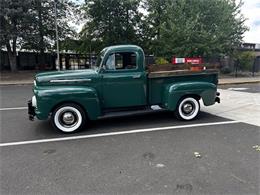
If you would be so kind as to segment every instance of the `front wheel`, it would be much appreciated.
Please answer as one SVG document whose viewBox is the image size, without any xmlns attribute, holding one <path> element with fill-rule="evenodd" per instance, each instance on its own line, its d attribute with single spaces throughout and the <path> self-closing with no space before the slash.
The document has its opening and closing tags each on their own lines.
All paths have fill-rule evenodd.
<svg viewBox="0 0 260 195">
<path fill-rule="evenodd" d="M 200 109 L 200 106 L 199 101 L 192 97 L 185 97 L 180 100 L 175 111 L 175 114 L 177 118 L 182 120 L 186 120 L 186 121 L 194 119 L 198 114 Z"/>
<path fill-rule="evenodd" d="M 67 104 L 64 104 L 55 109 L 53 113 L 51 118 L 53 126 L 58 130 L 64 133 L 72 133 L 77 131 L 83 128 L 86 122 L 86 115 L 83 109 L 79 106 L 75 104 L 69 104 L 71 103 Z"/>
</svg>

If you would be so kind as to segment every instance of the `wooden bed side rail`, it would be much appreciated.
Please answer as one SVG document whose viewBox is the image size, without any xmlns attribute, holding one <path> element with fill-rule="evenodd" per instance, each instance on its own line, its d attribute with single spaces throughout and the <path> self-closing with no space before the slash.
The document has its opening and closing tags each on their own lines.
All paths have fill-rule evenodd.
<svg viewBox="0 0 260 195">
<path fill-rule="evenodd" d="M 188 69 L 184 70 L 176 70 L 166 71 L 162 71 L 152 72 L 148 73 L 148 78 L 159 78 L 163 77 L 180 76 L 192 75 L 201 74 L 218 74 L 219 72 L 219 70 L 217 69 L 209 69 L 198 71 L 192 71 Z"/>
</svg>

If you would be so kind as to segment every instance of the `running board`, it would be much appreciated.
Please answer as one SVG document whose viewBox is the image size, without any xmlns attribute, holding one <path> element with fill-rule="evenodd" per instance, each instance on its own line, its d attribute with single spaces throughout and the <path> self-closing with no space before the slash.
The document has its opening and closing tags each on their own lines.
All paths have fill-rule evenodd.
<svg viewBox="0 0 260 195">
<path fill-rule="evenodd" d="M 110 118 L 124 116 L 128 116 L 141 115 L 151 113 L 166 111 L 168 109 L 155 109 L 157 110 L 153 109 L 149 108 L 150 109 L 136 110 L 130 111 L 126 111 L 110 112 L 105 114 L 97 118 L 100 119 Z"/>
</svg>

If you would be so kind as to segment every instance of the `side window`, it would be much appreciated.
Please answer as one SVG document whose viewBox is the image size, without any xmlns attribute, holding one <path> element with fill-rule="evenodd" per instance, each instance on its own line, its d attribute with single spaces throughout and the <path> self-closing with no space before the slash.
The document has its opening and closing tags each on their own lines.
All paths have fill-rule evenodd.
<svg viewBox="0 0 260 195">
<path fill-rule="evenodd" d="M 110 54 L 105 64 L 106 70 L 116 70 L 131 69 L 135 69 L 137 68 L 136 55 L 134 52 L 120 52 L 116 53 Z"/>
<path fill-rule="evenodd" d="M 116 69 L 123 69 L 123 55 L 119 54 L 121 53 L 116 53 L 115 56 L 115 65 Z"/>
</svg>

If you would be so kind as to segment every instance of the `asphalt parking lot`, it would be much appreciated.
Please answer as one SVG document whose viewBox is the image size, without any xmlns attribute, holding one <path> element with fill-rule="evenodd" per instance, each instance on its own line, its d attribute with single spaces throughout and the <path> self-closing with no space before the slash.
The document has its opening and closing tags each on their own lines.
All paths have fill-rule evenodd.
<svg viewBox="0 0 260 195">
<path fill-rule="evenodd" d="M 87 129 L 76 134 L 70 135 L 61 134 L 52 129 L 49 121 L 29 121 L 27 115 L 26 102 L 32 95 L 31 86 L 0 86 L 1 94 L 0 115 L 1 129 L 0 133 L 1 167 L 1 194 L 134 194 L 260 194 L 260 178 L 259 174 L 260 168 L 258 147 L 260 143 L 260 131 L 259 127 L 209 114 L 205 111 L 200 114 L 197 120 L 186 122 L 177 121 L 170 112 L 161 112 L 144 115 L 105 119 L 90 123 Z M 246 88 L 246 94 L 255 93 L 256 84 L 251 84 L 246 87 L 241 85 L 220 87 L 227 90 L 235 90 L 227 88 Z M 196 152 L 200 154 L 196 157 Z"/>
</svg>

